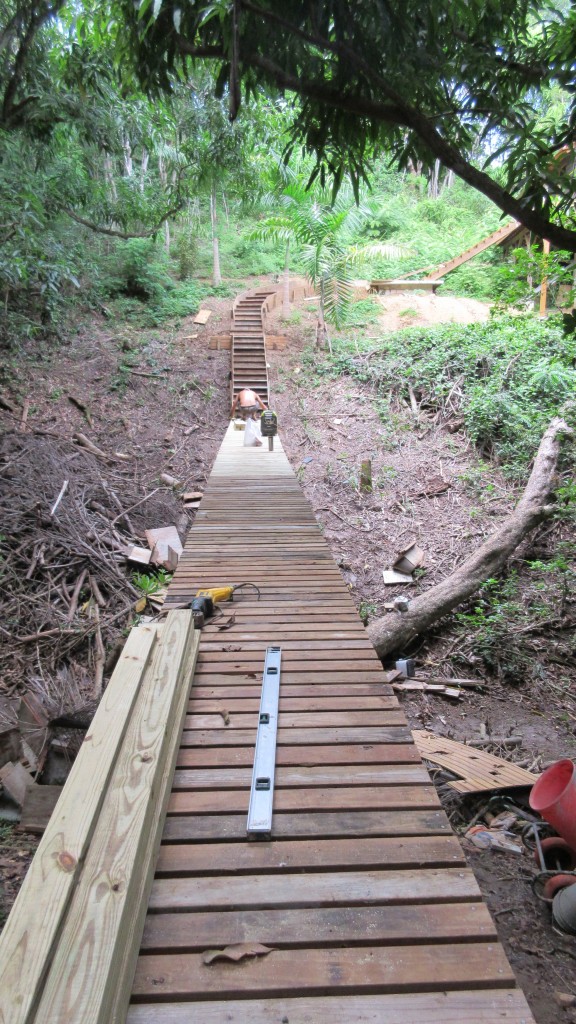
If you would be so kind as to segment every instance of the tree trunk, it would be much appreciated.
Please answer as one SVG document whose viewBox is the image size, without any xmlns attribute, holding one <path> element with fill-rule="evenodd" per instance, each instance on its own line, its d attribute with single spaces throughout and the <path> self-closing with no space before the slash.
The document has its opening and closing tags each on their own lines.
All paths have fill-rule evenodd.
<svg viewBox="0 0 576 1024">
<path fill-rule="evenodd" d="M 170 254 L 171 237 L 169 223 L 167 219 L 164 223 L 165 243 L 165 248 L 167 253 Z"/>
<path fill-rule="evenodd" d="M 439 193 L 439 178 L 441 165 L 439 160 L 436 158 L 432 171 L 429 183 L 429 187 L 428 189 L 430 198 L 437 200 Z"/>
<path fill-rule="evenodd" d="M 326 327 L 324 307 L 325 285 L 323 276 L 320 280 L 320 292 L 316 341 L 317 347 L 324 350 L 327 343 L 331 356 L 332 350 L 331 340 Z"/>
<path fill-rule="evenodd" d="M 127 177 L 131 177 L 133 173 L 133 168 L 132 151 L 130 141 L 126 136 L 123 141 L 124 159 L 124 164 L 125 174 Z"/>
<path fill-rule="evenodd" d="M 541 441 L 527 486 L 515 509 L 501 526 L 447 578 L 427 592 L 412 600 L 407 611 L 391 613 L 373 622 L 367 629 L 378 655 L 383 657 L 400 648 L 404 649 L 410 642 L 476 592 L 487 579 L 499 573 L 512 553 L 525 536 L 549 514 L 552 508 L 546 504 L 552 487 L 562 436 L 574 433 L 562 418 L 556 417 L 550 424 Z"/>
<path fill-rule="evenodd" d="M 283 285 L 283 305 L 282 309 L 283 317 L 288 318 L 290 314 L 290 276 L 289 267 L 290 245 L 289 239 L 286 243 L 284 272 Z"/>
<path fill-rule="evenodd" d="M 149 152 L 144 148 L 142 155 L 141 165 L 140 170 L 140 190 L 142 194 L 144 192 L 145 182 L 149 160 Z"/>
<path fill-rule="evenodd" d="M 219 246 L 217 231 L 217 218 L 216 195 L 216 189 L 214 181 L 212 184 L 210 199 L 210 207 L 212 238 L 213 256 L 213 285 L 216 287 L 222 284 L 222 279 L 220 267 Z"/>
<path fill-rule="evenodd" d="M 444 182 L 443 191 L 451 188 L 454 183 L 455 175 L 453 170 L 449 169 L 446 174 Z"/>
</svg>

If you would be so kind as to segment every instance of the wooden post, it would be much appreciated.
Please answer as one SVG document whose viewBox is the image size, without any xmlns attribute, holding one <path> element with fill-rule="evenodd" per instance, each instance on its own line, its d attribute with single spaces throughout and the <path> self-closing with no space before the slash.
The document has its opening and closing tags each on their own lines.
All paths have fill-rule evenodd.
<svg viewBox="0 0 576 1024">
<path fill-rule="evenodd" d="M 541 316 L 546 316 L 547 300 L 547 287 L 548 279 L 546 275 L 543 275 L 541 283 L 539 314 Z M 550 244 L 549 240 L 543 239 L 543 255 L 546 256 L 550 253 Z"/>
<path fill-rule="evenodd" d="M 361 462 L 360 479 L 360 491 L 364 493 L 372 492 L 372 473 L 371 460 L 367 459 Z"/>
</svg>

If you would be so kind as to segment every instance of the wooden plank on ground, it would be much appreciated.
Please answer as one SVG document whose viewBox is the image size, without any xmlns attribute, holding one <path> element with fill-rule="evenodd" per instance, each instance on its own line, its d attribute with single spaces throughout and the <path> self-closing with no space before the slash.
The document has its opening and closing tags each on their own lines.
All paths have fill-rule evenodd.
<svg viewBox="0 0 576 1024">
<path fill-rule="evenodd" d="M 423 730 L 414 730 L 413 734 L 415 742 L 423 758 L 448 769 L 457 775 L 463 776 L 462 780 L 447 783 L 454 789 L 461 793 L 486 791 L 497 789 L 519 787 L 531 787 L 537 781 L 538 776 L 518 766 L 479 749 L 442 737 L 435 736 L 434 733 Z"/>
<path fill-rule="evenodd" d="M 199 640 L 190 612 L 176 611 L 168 614 L 153 662 L 147 672 L 111 777 L 90 848 L 49 971 L 37 1013 L 38 1024 L 45 1021 L 89 1022 L 104 1024 L 125 1018 L 136 954 L 135 939 L 142 927 L 163 821 Z"/>
<path fill-rule="evenodd" d="M 200 325 L 206 324 L 212 313 L 211 310 L 201 308 L 194 319 L 193 322 Z"/>
<path fill-rule="evenodd" d="M 49 962 L 94 830 L 119 748 L 123 740 L 144 672 L 153 653 L 159 627 L 145 624 L 132 630 L 72 769 L 59 801 L 41 841 L 0 938 L 0 1020 L 5 1024 L 22 1024 L 29 1021 L 40 994 L 46 968 Z"/>
</svg>

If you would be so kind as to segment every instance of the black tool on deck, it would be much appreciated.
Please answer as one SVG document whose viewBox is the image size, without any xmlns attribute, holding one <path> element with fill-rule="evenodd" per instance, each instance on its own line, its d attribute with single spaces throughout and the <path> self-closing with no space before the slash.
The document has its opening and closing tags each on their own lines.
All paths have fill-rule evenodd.
<svg viewBox="0 0 576 1024">
<path fill-rule="evenodd" d="M 271 410 L 264 410 L 261 415 L 260 423 L 262 436 L 268 438 L 269 451 L 273 451 L 273 438 L 278 434 L 277 414 Z"/>
</svg>

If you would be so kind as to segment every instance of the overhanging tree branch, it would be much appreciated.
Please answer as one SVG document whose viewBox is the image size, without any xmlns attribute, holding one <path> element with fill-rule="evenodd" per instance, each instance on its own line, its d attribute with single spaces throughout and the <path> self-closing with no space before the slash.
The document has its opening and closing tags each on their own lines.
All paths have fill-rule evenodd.
<svg viewBox="0 0 576 1024">
<path fill-rule="evenodd" d="M 331 54 L 338 60 L 346 62 L 360 74 L 364 82 L 352 82 L 345 88 L 329 85 L 328 72 L 306 74 L 306 69 L 287 67 L 273 59 L 274 47 L 267 47 L 266 51 L 245 45 L 250 32 L 244 31 L 241 57 L 242 67 L 259 69 L 271 85 L 281 90 L 289 90 L 323 107 L 351 114 L 371 121 L 410 130 L 424 144 L 432 156 L 534 233 L 549 240 L 560 248 L 576 252 L 576 232 L 552 221 L 527 201 L 516 197 L 488 174 L 474 166 L 459 146 L 449 140 L 434 123 L 443 118 L 441 111 L 429 111 L 406 99 L 377 69 L 374 65 L 340 37 L 336 41 L 323 35 L 314 24 L 312 31 L 291 21 L 282 13 L 259 6 L 250 0 L 237 0 L 247 16 L 276 27 L 286 36 L 292 35 L 310 46 Z M 177 46 L 182 54 L 229 61 L 228 48 L 224 40 L 221 45 L 203 46 L 191 43 L 182 35 L 177 37 Z M 373 88 L 382 99 L 365 94 Z M 523 71 L 519 62 L 515 62 L 515 70 Z M 456 109 L 447 116 L 458 116 Z M 330 136 L 328 127 L 324 141 Z M 305 138 L 305 127 L 300 134 Z"/>
<path fill-rule="evenodd" d="M 145 231 L 139 232 L 125 232 L 118 229 L 98 225 L 83 218 L 68 208 L 63 208 L 63 212 L 67 214 L 71 219 L 92 231 L 125 240 L 136 238 L 147 238 L 157 234 L 164 223 L 171 217 L 180 212 L 184 205 L 184 200 L 167 211 L 154 227 Z"/>
</svg>

